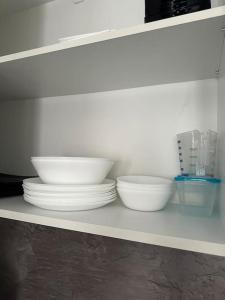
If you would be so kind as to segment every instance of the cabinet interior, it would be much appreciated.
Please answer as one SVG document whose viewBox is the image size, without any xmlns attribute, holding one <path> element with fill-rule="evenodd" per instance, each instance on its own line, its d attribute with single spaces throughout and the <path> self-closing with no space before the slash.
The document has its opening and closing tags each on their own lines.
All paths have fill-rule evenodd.
<svg viewBox="0 0 225 300">
<path fill-rule="evenodd" d="M 211 129 L 219 132 L 218 164 L 218 176 L 225 179 L 225 49 L 221 42 L 217 44 L 219 60 L 213 75 L 207 78 L 165 83 L 152 85 L 87 93 L 30 99 L 6 99 L 0 94 L 0 136 L 1 140 L 0 155 L 0 172 L 25 175 L 31 175 L 35 174 L 30 162 L 30 156 L 80 156 L 107 157 L 113 159 L 116 163 L 109 177 L 114 178 L 121 175 L 130 174 L 141 174 L 173 177 L 179 173 L 179 165 L 176 142 L 176 133 L 197 129 L 204 130 Z M 79 5 L 75 5 L 70 2 L 55 1 L 1 18 L 0 23 L 0 32 L 3 42 L 0 47 L 0 54 L 5 55 L 51 44 L 61 37 L 95 31 L 136 25 L 142 23 L 144 19 L 144 1 L 133 1 L 132 13 L 126 18 L 121 18 L 116 13 L 117 0 L 108 7 L 106 2 L 98 0 L 95 6 L 87 1 Z M 222 184 L 220 202 L 220 214 L 225 226 L 224 184 Z M 162 72 L 163 67 L 159 65 L 160 74 L 174 72 L 167 68 Z M 129 1 L 125 1 L 122 5 L 121 14 L 125 8 Z M 110 77 L 110 70 L 106 69 L 104 75 Z M 105 5 L 103 11 L 99 10 L 99 5 Z M 161 61 L 168 61 L 172 58 L 168 56 Z M 192 60 L 202 60 L 200 56 Z M 22 73 L 19 82 L 24 79 Z M 109 18 L 108 9 L 112 10 Z M 85 18 L 80 17 L 86 12 Z M 185 51 L 189 52 L 187 44 Z M 203 52 L 195 55 L 205 55 Z M 64 22 L 67 15 L 68 22 Z M 99 12 L 101 17 L 96 17 Z M 176 60 L 173 67 L 176 68 Z M 225 16 L 223 22 L 225 26 Z"/>
</svg>

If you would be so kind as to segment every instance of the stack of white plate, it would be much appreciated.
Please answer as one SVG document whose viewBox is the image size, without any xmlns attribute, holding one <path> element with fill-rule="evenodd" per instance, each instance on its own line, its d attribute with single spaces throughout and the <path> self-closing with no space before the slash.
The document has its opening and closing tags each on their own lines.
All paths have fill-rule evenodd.
<svg viewBox="0 0 225 300">
<path fill-rule="evenodd" d="M 79 185 L 72 185 L 46 184 L 42 182 L 39 178 L 32 178 L 30 179 L 26 179 L 23 181 L 24 195 L 24 200 L 36 206 L 44 209 L 64 211 L 71 211 L 86 210 L 98 208 L 106 205 L 115 200 L 116 200 L 115 180 L 105 179 L 101 184 Z"/>
<path fill-rule="evenodd" d="M 23 189 L 24 187 L 24 200 L 38 207 L 51 210 L 69 211 L 86 210 L 102 207 L 115 200 L 116 196 L 115 181 L 111 180 L 105 179 L 113 165 L 113 161 L 103 158 L 77 157 L 32 157 L 31 161 L 40 178 L 24 179 Z"/>
</svg>

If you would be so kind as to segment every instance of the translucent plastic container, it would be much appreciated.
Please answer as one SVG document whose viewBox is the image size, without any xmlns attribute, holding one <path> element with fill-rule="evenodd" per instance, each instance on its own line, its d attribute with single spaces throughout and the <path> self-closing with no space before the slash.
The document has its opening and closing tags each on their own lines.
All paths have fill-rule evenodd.
<svg viewBox="0 0 225 300">
<path fill-rule="evenodd" d="M 177 187 L 179 198 L 179 211 L 184 214 L 188 214 L 198 216 L 211 216 L 217 196 L 221 180 L 216 178 L 204 177 L 179 176 L 178 176 L 175 179 Z"/>
<path fill-rule="evenodd" d="M 197 130 L 187 132 L 177 134 L 177 140 L 179 156 L 181 173 L 184 176 L 202 176 L 207 177 L 205 176 L 214 177 L 214 172 L 216 159 L 217 139 L 217 133 L 209 129 L 207 132 L 201 132 Z"/>
</svg>

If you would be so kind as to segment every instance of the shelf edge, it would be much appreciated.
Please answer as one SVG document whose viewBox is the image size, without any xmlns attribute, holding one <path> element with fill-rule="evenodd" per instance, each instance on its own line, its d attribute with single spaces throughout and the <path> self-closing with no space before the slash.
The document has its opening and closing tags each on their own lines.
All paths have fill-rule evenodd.
<svg viewBox="0 0 225 300">
<path fill-rule="evenodd" d="M 115 39 L 143 33 L 158 30 L 186 24 L 213 18 L 225 16 L 225 5 L 218 7 L 214 8 L 193 13 L 174 17 L 157 21 L 151 23 L 141 24 L 136 26 L 114 30 L 96 35 L 69 42 L 63 42 L 24 51 L 3 56 L 0 57 L 0 64 L 4 63 L 36 56 L 55 52 L 59 51 L 91 44 Z"/>
<path fill-rule="evenodd" d="M 172 248 L 182 250 L 190 251 L 207 254 L 221 256 L 225 257 L 225 244 L 221 244 L 203 241 L 188 239 L 177 237 L 160 235 L 130 230 L 128 229 L 123 229 L 107 226 L 64 220 L 49 217 L 37 216 L 31 214 L 27 214 L 18 212 L 13 212 L 8 210 L 4 210 L 0 209 L 0 218 L 1 218 L 25 222 L 67 230 L 75 231 L 85 233 L 99 235 L 107 237 L 120 239 L 129 241 L 142 243 L 159 246 Z"/>
</svg>

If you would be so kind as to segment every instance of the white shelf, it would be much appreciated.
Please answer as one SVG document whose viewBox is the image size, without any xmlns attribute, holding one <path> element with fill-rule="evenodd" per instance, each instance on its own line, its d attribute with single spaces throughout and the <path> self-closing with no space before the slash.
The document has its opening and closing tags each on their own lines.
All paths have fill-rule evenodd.
<svg viewBox="0 0 225 300">
<path fill-rule="evenodd" d="M 0 0 L 0 17 L 5 16 L 21 11 L 37 6 L 53 1 L 54 0 Z"/>
<path fill-rule="evenodd" d="M 166 210 L 152 213 L 146 212 L 139 212 L 127 209 L 118 202 L 109 205 L 102 208 L 90 211 L 78 212 L 56 212 L 39 209 L 25 202 L 22 197 L 7 198 L 0 199 L 0 217 L 49 226 L 82 232 L 144 243 L 204 253 L 225 256 L 225 231 L 218 216 L 216 214 L 210 218 L 203 218 L 184 216 L 176 212 L 174 206 L 170 206 Z"/>
<path fill-rule="evenodd" d="M 130 28 L 113 31 L 71 42 L 58 43 L 53 45 L 5 56 L 0 58 L 0 99 L 17 99 L 67 95 L 137 87 L 176 82 L 214 78 L 219 67 L 224 37 L 224 33 L 221 29 L 225 27 L 225 6 L 217 8 L 137 26 Z"/>
</svg>

